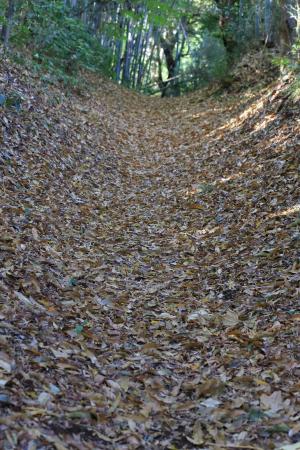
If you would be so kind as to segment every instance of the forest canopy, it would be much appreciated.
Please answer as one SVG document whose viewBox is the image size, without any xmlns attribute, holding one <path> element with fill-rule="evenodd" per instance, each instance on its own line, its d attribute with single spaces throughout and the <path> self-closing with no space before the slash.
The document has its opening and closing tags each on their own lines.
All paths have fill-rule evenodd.
<svg viewBox="0 0 300 450">
<path fill-rule="evenodd" d="M 275 48 L 280 56 L 280 61 L 299 69 L 299 48 L 300 6 L 298 0 L 162 0 L 126 0 L 118 1 L 96 0 L 0 0 L 0 22 L 3 47 L 6 51 L 12 49 L 22 62 L 25 56 L 30 58 L 35 69 L 42 72 L 47 80 L 75 81 L 81 69 L 100 71 L 120 83 L 149 94 L 158 92 L 163 96 L 173 96 L 202 86 L 215 80 L 227 82 L 234 64 L 244 52 L 262 47 Z"/>
</svg>

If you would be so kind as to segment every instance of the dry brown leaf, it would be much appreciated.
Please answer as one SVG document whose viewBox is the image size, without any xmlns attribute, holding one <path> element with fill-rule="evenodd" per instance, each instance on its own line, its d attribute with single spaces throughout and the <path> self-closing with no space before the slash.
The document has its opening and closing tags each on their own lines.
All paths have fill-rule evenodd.
<svg viewBox="0 0 300 450">
<path fill-rule="evenodd" d="M 204 435 L 201 421 L 196 421 L 193 427 L 193 433 L 192 437 L 187 437 L 187 440 L 197 446 L 201 445 L 205 442 L 204 437 Z"/>
<path fill-rule="evenodd" d="M 285 408 L 285 404 L 282 397 L 282 392 L 280 391 L 275 391 L 270 395 L 263 394 L 260 398 L 261 405 L 263 408 L 275 413 Z"/>
<path fill-rule="evenodd" d="M 226 314 L 225 315 L 222 319 L 223 324 L 225 327 L 229 327 L 232 328 L 239 324 L 240 320 L 239 321 L 239 316 L 235 311 L 231 310 L 227 310 Z"/>
<path fill-rule="evenodd" d="M 72 93 L 65 95 L 59 86 L 47 84 L 47 90 L 39 78 L 12 64 L 5 57 L 0 69 L 0 91 L 15 90 L 24 96 L 24 110 L 20 114 L 5 109 L 4 132 L 0 150 L 1 212 L 0 235 L 0 363 L 4 434 L 0 434 L 0 448 L 26 447 L 34 440 L 36 447 L 92 449 L 104 446 L 126 448 L 182 448 L 187 435 L 193 447 L 275 448 L 287 432 L 286 439 L 297 439 L 299 375 L 298 351 L 299 293 L 298 231 L 299 197 L 299 105 L 277 112 L 283 90 L 277 85 L 259 87 L 259 76 L 247 73 L 247 89 L 231 90 L 218 98 L 202 91 L 180 98 L 164 99 L 144 97 L 91 75 L 88 81 L 94 88 L 79 95 Z M 248 54 L 247 65 L 258 70 L 258 57 Z M 42 431 L 34 437 L 29 432 L 42 426 Z"/>
<path fill-rule="evenodd" d="M 15 366 L 15 361 L 6 353 L 2 351 L 0 351 L 0 369 L 3 369 L 5 372 L 10 373 L 14 370 Z"/>
</svg>

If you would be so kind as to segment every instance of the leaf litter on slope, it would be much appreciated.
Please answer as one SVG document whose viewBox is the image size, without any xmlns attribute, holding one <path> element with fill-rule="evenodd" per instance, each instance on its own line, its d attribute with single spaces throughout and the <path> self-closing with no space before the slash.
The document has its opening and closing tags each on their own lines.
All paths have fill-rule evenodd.
<svg viewBox="0 0 300 450">
<path fill-rule="evenodd" d="M 0 356 L 0 440 L 2 448 L 87 448 L 149 448 L 288 448 L 300 440 L 299 353 L 299 217 L 299 114 L 296 105 L 276 112 L 281 101 L 281 87 L 275 84 L 262 90 L 258 100 L 251 90 L 217 99 L 196 100 L 197 94 L 180 99 L 157 100 L 144 98 L 106 82 L 91 95 L 67 97 L 55 88 L 49 92 L 36 80 L 11 65 L 11 88 L 21 92 L 23 100 L 21 111 L 2 109 L 1 189 Z"/>
</svg>

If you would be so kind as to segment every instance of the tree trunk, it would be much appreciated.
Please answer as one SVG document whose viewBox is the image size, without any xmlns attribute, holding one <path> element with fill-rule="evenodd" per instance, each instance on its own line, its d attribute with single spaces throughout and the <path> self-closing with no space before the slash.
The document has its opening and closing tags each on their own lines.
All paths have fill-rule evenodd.
<svg viewBox="0 0 300 450">
<path fill-rule="evenodd" d="M 143 44 L 143 48 L 141 56 L 139 63 L 137 86 L 141 86 L 143 81 L 144 75 L 146 73 L 147 63 L 147 52 L 149 48 L 149 44 L 150 38 L 152 34 L 152 27 L 150 24 L 148 31 L 146 32 L 146 36 L 144 41 Z M 152 45 L 151 49 L 149 57 L 148 55 L 148 61 L 149 59 L 151 65 L 153 57 L 154 50 Z"/>
<path fill-rule="evenodd" d="M 285 54 L 290 50 L 292 42 L 290 31 L 288 24 L 287 2 L 284 0 L 280 0 L 279 3 L 279 22 L 277 31 L 278 35 L 278 46 L 280 51 L 283 55 Z"/>
<path fill-rule="evenodd" d="M 130 36 L 130 32 L 131 24 L 129 19 L 127 23 L 126 40 L 125 53 L 123 59 L 124 57 L 123 67 L 122 82 L 127 85 L 129 85 L 130 81 L 130 66 L 131 60 L 132 42 Z"/>
<path fill-rule="evenodd" d="M 176 39 L 172 37 L 171 39 L 161 37 L 161 44 L 163 51 L 166 63 L 168 74 L 168 80 L 164 84 L 165 86 L 163 91 L 164 95 L 176 95 L 176 87 L 173 82 L 175 76 L 176 64 L 176 60 L 174 57 L 174 52 L 176 44 Z M 169 84 L 169 90 L 167 88 Z"/>
<path fill-rule="evenodd" d="M 272 31 L 273 12 L 272 9 L 272 0 L 265 0 L 264 5 L 264 14 L 265 34 L 265 45 L 268 47 L 272 47 L 274 44 L 274 39 Z"/>
<path fill-rule="evenodd" d="M 10 34 L 12 26 L 15 7 L 15 1 L 13 0 L 9 0 L 8 2 L 7 9 L 5 15 L 5 23 L 2 27 L 1 35 L 1 39 L 3 43 L 4 47 L 4 49 L 8 49 L 9 45 L 9 42 Z"/>
<path fill-rule="evenodd" d="M 162 69 L 162 63 L 159 46 L 157 46 L 157 54 L 158 72 L 158 84 L 161 94 L 161 96 L 162 98 L 166 96 L 167 84 L 168 84 L 167 82 L 163 80 Z"/>
</svg>

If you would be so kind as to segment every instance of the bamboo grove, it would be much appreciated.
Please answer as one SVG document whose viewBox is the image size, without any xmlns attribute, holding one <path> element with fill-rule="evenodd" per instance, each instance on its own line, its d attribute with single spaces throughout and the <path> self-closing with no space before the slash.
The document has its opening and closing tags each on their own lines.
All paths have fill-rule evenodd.
<svg viewBox="0 0 300 450">
<path fill-rule="evenodd" d="M 59 77 L 67 79 L 76 75 L 80 69 L 100 70 L 118 82 L 135 89 L 150 93 L 160 92 L 162 96 L 169 95 L 178 95 L 183 91 L 195 88 L 215 79 L 226 79 L 236 59 L 250 48 L 271 47 L 286 55 L 299 38 L 299 0 L 162 0 L 126 0 L 118 1 L 94 0 L 0 0 L 0 18 L 2 43 L 5 50 L 18 49 L 19 58 L 30 53 L 37 68 L 43 67 Z"/>
</svg>

